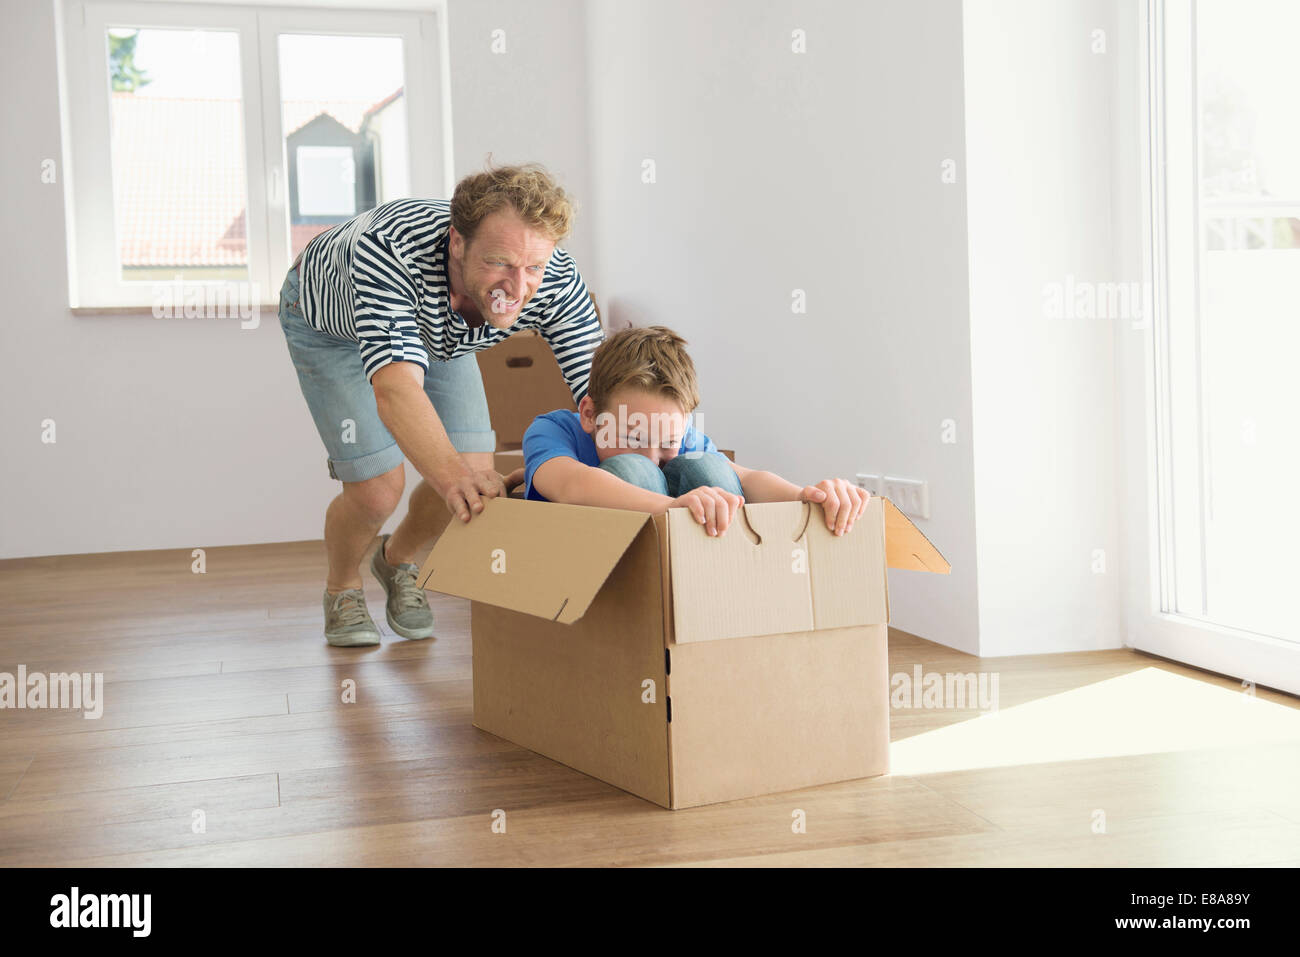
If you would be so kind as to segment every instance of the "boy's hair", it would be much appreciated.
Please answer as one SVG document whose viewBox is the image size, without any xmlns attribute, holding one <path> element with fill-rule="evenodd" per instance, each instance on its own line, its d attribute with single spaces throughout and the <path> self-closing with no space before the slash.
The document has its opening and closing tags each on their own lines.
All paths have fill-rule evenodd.
<svg viewBox="0 0 1300 957">
<path fill-rule="evenodd" d="M 570 234 L 576 211 L 575 204 L 541 165 L 535 163 L 513 166 L 491 167 L 463 178 L 456 186 L 451 201 L 451 224 L 469 243 L 483 219 L 503 208 L 512 208 L 529 228 L 536 230 L 558 243 Z"/>
<path fill-rule="evenodd" d="M 669 328 L 662 326 L 625 328 L 605 340 L 593 354 L 587 393 L 592 399 L 597 412 L 610 411 L 607 404 L 614 391 L 626 386 L 664 395 L 676 401 L 687 415 L 700 403 L 694 365 L 685 348 L 686 341 Z"/>
</svg>

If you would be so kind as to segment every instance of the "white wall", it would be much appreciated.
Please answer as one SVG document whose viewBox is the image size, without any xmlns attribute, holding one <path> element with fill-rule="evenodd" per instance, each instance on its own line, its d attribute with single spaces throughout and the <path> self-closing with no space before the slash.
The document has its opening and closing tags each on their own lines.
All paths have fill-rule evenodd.
<svg viewBox="0 0 1300 957">
<path fill-rule="evenodd" d="M 1114 338 L 1127 324 L 1107 319 L 1049 319 L 1044 314 L 1043 284 L 1052 282 L 1137 280 L 1138 274 L 1117 274 L 1112 241 L 1112 158 L 1116 141 L 1111 116 L 1117 58 L 1133 56 L 1131 30 L 1121 43 L 1114 0 L 964 0 L 964 41 L 976 522 L 978 547 L 980 653 L 985 656 L 1119 647 L 1120 540 L 1118 533 Z M 1105 31 L 1106 52 L 1093 52 L 1094 30 Z M 1093 571 L 1101 549 L 1105 572 Z"/>
<path fill-rule="evenodd" d="M 584 279 L 595 272 L 587 116 L 587 92 L 590 86 L 585 67 L 585 9 L 582 0 L 449 0 L 449 27 L 456 179 L 484 168 L 490 152 L 492 164 L 541 162 L 575 200 L 578 210 L 573 236 L 562 245 L 574 255 Z M 504 31 L 506 53 L 493 53 L 492 38 L 494 30 Z M 603 303 L 600 287 L 590 285 Z"/>
<path fill-rule="evenodd" d="M 963 158 L 961 6 L 952 2 L 786 3 L 590 0 L 589 33 L 592 165 L 602 288 L 608 290 L 610 320 L 668 324 L 687 338 L 702 381 L 702 428 L 749 466 L 771 469 L 801 483 L 867 471 L 928 479 L 934 517 L 921 525 L 954 566 L 951 577 L 901 571 L 890 574 L 893 624 L 963 650 L 976 651 L 976 593 L 964 176 L 955 185 L 941 182 L 942 161 Z M 790 312 L 794 289 L 807 291 L 807 314 Z M 957 444 L 941 443 L 941 422 L 955 420 Z M 655 160 L 657 182 L 641 183 L 642 161 Z M 807 53 L 791 52 L 794 29 L 806 31 Z"/>
<path fill-rule="evenodd" d="M 0 252 L 7 276 L 5 317 L 0 329 L 3 466 L 0 477 L 0 558 L 320 539 L 326 506 L 339 487 L 327 474 L 324 452 L 299 388 L 276 317 L 264 314 L 257 330 L 240 330 L 238 321 L 107 317 L 73 318 L 67 310 L 63 186 L 40 183 L 41 160 L 61 156 L 53 2 L 6 3 L 0 82 L 10 92 L 2 106 L 9 145 L 0 156 L 6 195 Z M 456 175 L 479 168 L 488 149 L 496 161 L 543 160 L 582 201 L 587 194 L 583 10 L 578 0 L 450 2 L 450 24 Z M 507 29 L 509 55 L 494 57 L 488 52 L 490 30 Z M 568 245 L 585 270 L 593 243 L 581 231 Z M 55 419 L 57 443 L 41 443 L 41 421 Z M 408 466 L 408 495 L 416 475 Z"/>
</svg>

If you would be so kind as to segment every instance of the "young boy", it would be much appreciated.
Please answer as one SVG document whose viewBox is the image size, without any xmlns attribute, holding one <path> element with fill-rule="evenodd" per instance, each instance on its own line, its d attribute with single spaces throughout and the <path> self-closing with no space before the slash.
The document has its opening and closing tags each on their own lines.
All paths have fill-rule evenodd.
<svg viewBox="0 0 1300 957">
<path fill-rule="evenodd" d="M 687 507 L 712 536 L 724 534 L 743 502 L 804 501 L 822 505 L 827 527 L 837 535 L 846 532 L 865 509 L 870 494 L 844 479 L 826 479 L 814 486 L 800 487 L 770 472 L 747 468 L 730 462 L 707 436 L 692 428 L 689 419 L 699 400 L 694 367 L 681 337 L 664 326 L 624 329 L 600 344 L 592 358 L 588 390 L 575 411 L 559 410 L 538 416 L 523 436 L 526 499 L 661 513 L 671 507 Z"/>
</svg>

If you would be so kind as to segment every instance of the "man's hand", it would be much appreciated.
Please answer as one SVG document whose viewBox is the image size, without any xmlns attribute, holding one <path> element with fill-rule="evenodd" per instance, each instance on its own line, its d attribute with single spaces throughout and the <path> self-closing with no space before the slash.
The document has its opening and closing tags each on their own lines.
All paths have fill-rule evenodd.
<svg viewBox="0 0 1300 957">
<path fill-rule="evenodd" d="M 737 495 L 719 487 L 699 487 L 673 500 L 668 507 L 687 507 L 697 521 L 704 525 L 709 535 L 718 536 L 724 533 L 744 501 L 743 496 Z"/>
<path fill-rule="evenodd" d="M 493 469 L 472 470 L 461 460 L 459 469 L 453 469 L 435 477 L 441 481 L 431 483 L 443 498 L 449 512 L 464 522 L 468 523 L 472 514 L 476 515 L 484 509 L 484 500 L 508 494 L 502 475 Z"/>
<path fill-rule="evenodd" d="M 822 505 L 828 529 L 836 535 L 842 535 L 852 528 L 853 523 L 865 510 L 871 494 L 844 479 L 826 479 L 814 486 L 805 486 L 801 492 L 799 500 Z"/>
</svg>

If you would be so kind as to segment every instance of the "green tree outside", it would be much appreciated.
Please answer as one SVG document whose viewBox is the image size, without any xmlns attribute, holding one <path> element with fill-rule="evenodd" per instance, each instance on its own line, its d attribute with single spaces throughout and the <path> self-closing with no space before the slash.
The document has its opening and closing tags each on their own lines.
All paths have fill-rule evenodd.
<svg viewBox="0 0 1300 957">
<path fill-rule="evenodd" d="M 109 44 L 110 76 L 113 92 L 134 92 L 140 87 L 152 82 L 146 74 L 135 66 L 133 60 L 136 42 L 139 34 L 138 30 L 128 35 L 114 35 L 111 31 L 108 36 Z"/>
</svg>

